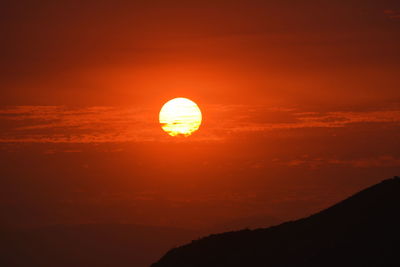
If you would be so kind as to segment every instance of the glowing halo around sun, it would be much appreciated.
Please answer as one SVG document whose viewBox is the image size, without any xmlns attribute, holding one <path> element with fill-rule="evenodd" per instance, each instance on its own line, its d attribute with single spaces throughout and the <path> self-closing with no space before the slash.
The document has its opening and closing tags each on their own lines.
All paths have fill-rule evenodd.
<svg viewBox="0 0 400 267">
<path fill-rule="evenodd" d="M 198 130 L 201 124 L 202 120 L 202 114 L 197 104 L 189 99 L 179 97 L 181 98 L 175 98 L 171 100 L 164 104 L 160 111 L 159 116 L 159 121 L 163 130 L 171 136 L 190 136 L 194 132 Z"/>
</svg>

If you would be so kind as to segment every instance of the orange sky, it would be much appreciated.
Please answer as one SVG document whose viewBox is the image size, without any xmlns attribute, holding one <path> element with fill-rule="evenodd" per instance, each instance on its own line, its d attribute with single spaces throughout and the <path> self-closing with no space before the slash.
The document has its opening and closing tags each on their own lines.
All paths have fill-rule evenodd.
<svg viewBox="0 0 400 267">
<path fill-rule="evenodd" d="M 131 222 L 156 225 L 170 225 L 191 228 L 207 227 L 237 218 L 268 215 L 282 220 L 306 215 L 331 204 L 374 182 L 400 173 L 399 137 L 400 109 L 399 73 L 400 69 L 400 5 L 398 1 L 295 1 L 252 1 L 124 1 L 43 1 L 39 4 L 23 1 L 5 3 L 0 18 L 2 29 L 0 72 L 0 153 L 2 177 L 0 181 L 0 205 L 9 225 L 97 222 Z M 174 139 L 162 132 L 158 123 L 158 113 L 163 103 L 175 97 L 187 97 L 199 104 L 204 117 L 203 124 L 198 132 L 186 139 Z"/>
</svg>

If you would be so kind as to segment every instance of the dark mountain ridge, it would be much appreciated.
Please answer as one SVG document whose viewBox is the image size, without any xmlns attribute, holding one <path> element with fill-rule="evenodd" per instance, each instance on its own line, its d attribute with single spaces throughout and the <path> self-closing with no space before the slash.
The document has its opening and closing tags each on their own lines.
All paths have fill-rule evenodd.
<svg viewBox="0 0 400 267">
<path fill-rule="evenodd" d="M 164 267 L 231 266 L 268 266 L 275 267 L 294 266 L 298 267 L 363 266 L 374 266 L 378 267 L 393 266 L 400 266 L 400 178 L 395 177 L 368 188 L 329 208 L 309 217 L 295 221 L 287 222 L 280 225 L 264 229 L 245 230 L 214 235 L 206 237 L 170 251 L 152 267 Z"/>
</svg>

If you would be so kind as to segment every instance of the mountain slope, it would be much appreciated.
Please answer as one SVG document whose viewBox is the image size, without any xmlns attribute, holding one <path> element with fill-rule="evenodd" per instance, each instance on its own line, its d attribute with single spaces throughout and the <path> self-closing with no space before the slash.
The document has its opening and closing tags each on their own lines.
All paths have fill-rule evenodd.
<svg viewBox="0 0 400 267">
<path fill-rule="evenodd" d="M 151 266 L 156 267 L 162 267 L 231 266 L 269 266 L 273 267 L 294 266 L 299 267 L 362 266 L 400 266 L 400 178 L 395 177 L 368 188 L 341 202 L 321 212 L 307 218 L 264 229 L 237 231 L 214 235 L 195 241 L 187 245 L 171 250 L 158 262 Z"/>
</svg>

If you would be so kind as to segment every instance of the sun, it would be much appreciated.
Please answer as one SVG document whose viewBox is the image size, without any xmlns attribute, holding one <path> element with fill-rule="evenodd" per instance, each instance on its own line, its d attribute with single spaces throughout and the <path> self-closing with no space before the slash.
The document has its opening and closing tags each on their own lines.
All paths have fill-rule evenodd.
<svg viewBox="0 0 400 267">
<path fill-rule="evenodd" d="M 183 136 L 187 137 L 199 129 L 202 121 L 202 114 L 197 104 L 189 99 L 180 97 L 181 98 L 175 98 L 171 100 L 164 104 L 160 111 L 159 116 L 159 121 L 163 130 L 171 136 Z"/>
</svg>

